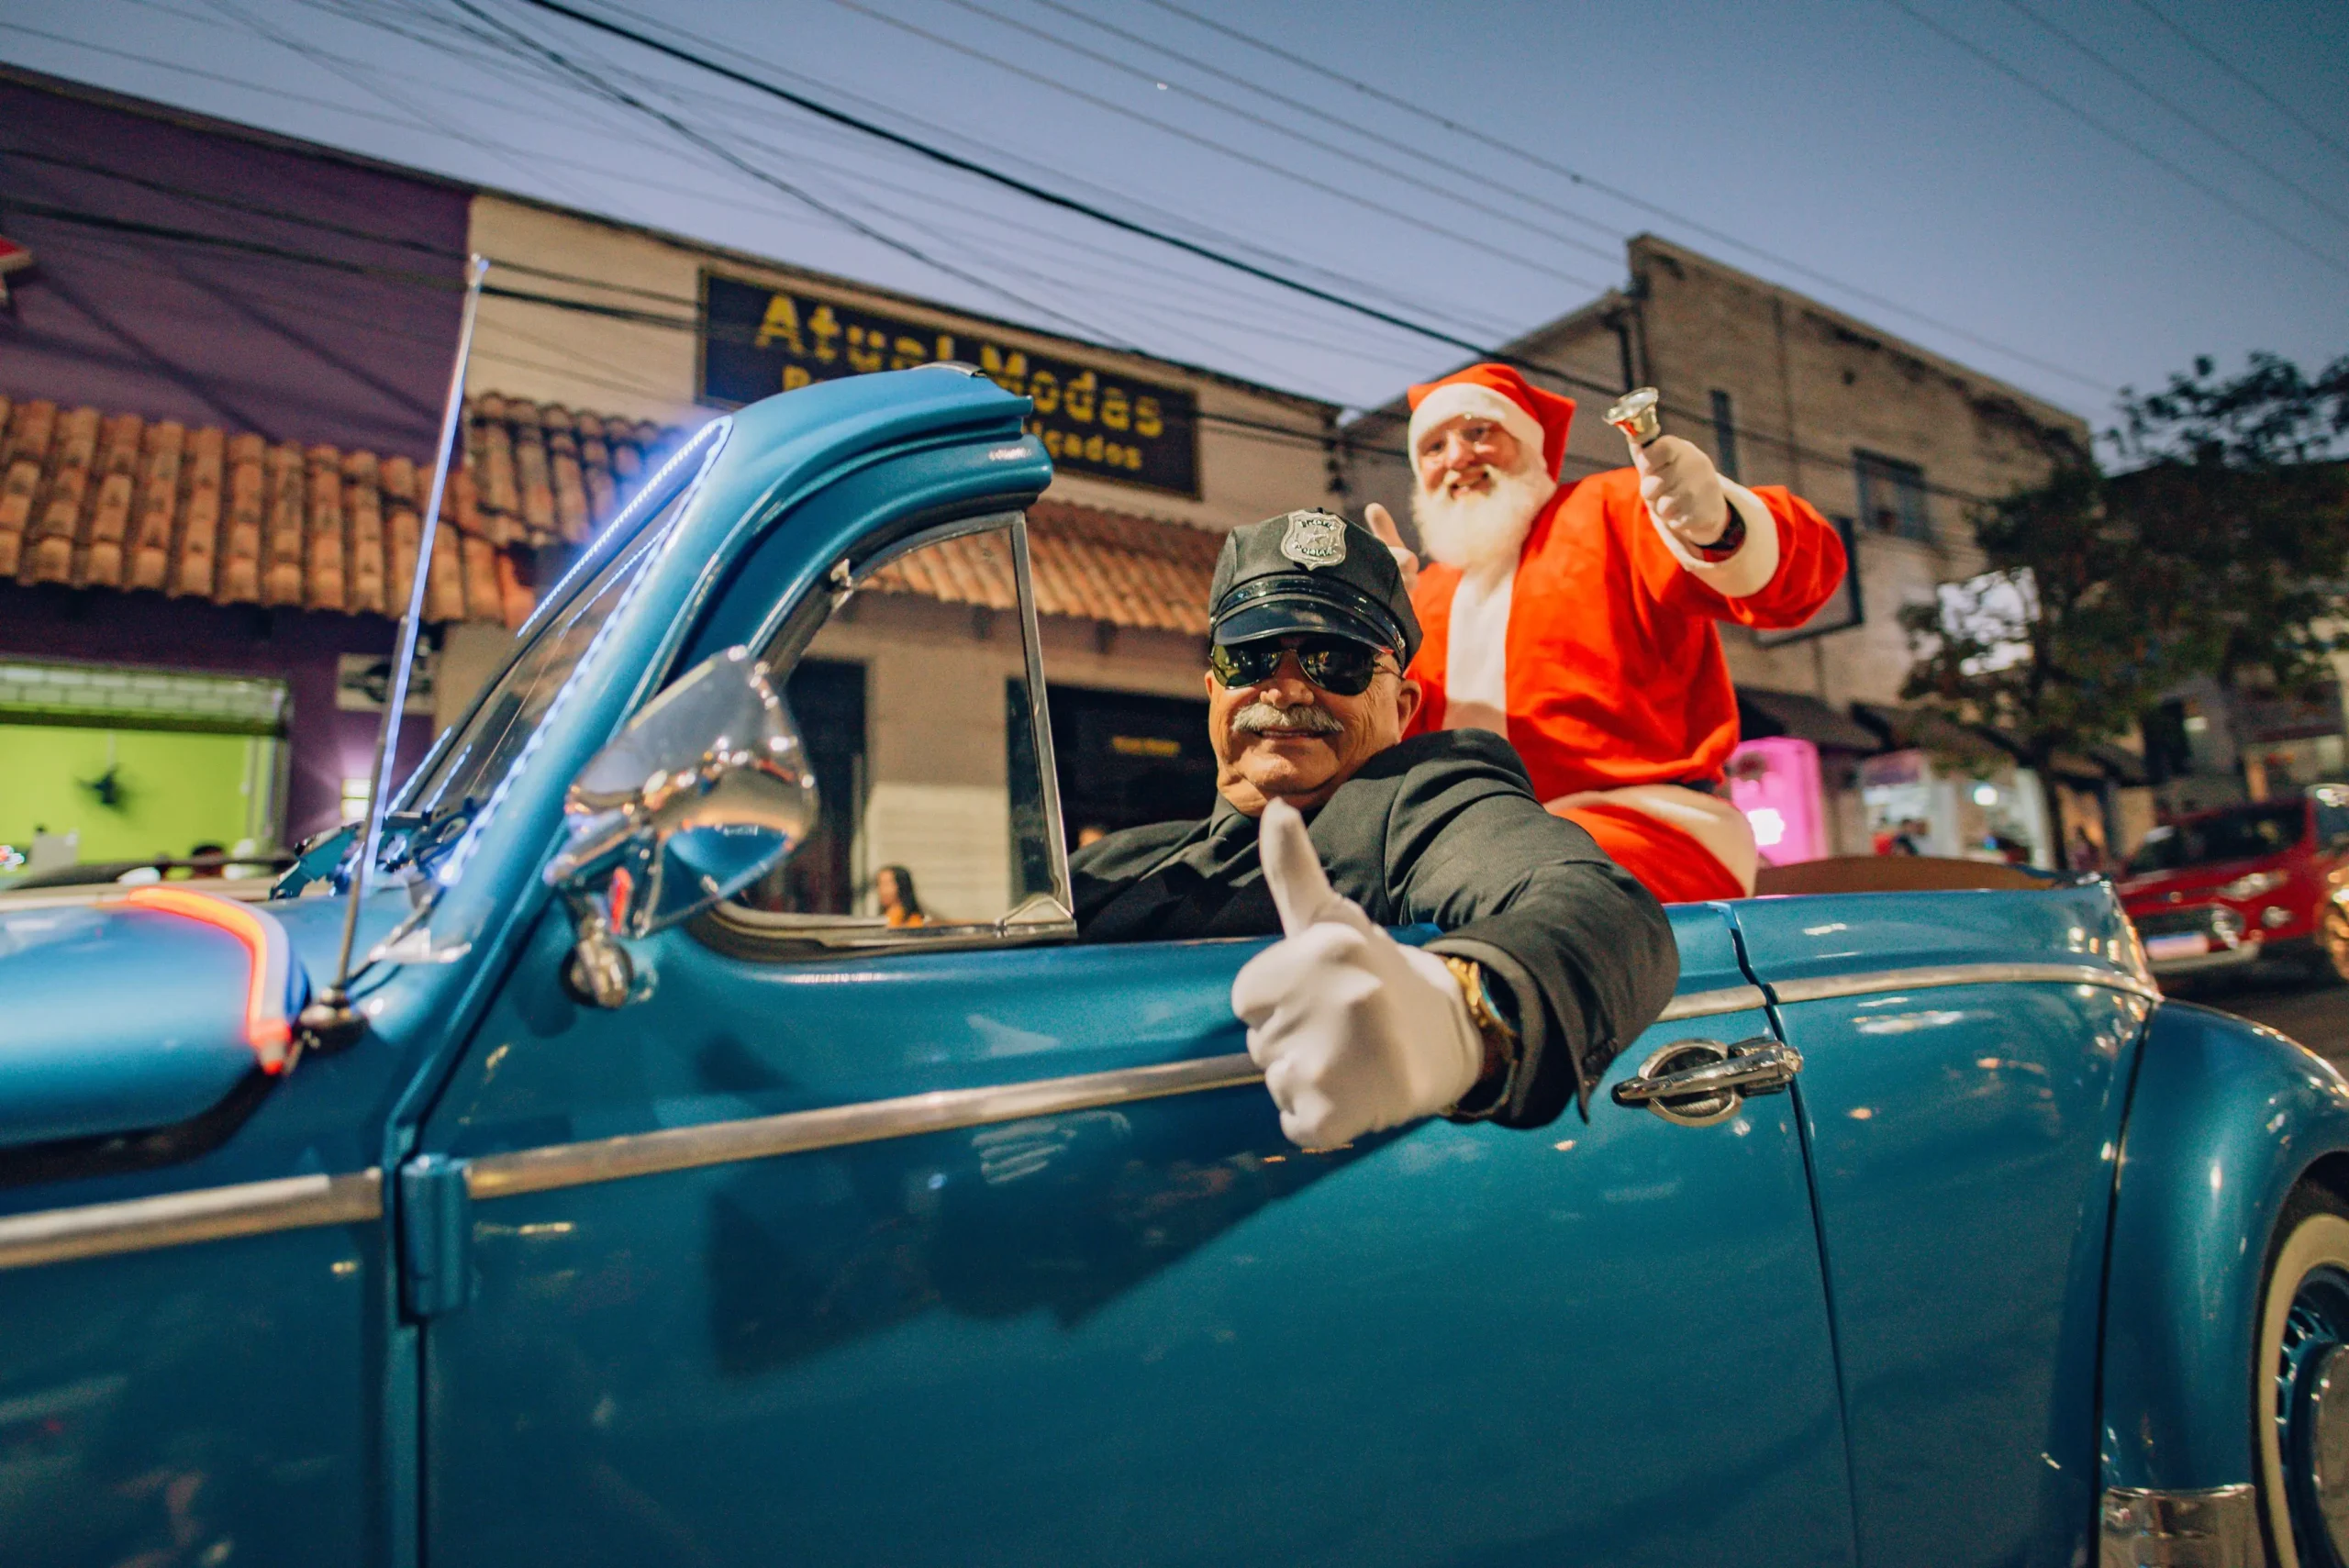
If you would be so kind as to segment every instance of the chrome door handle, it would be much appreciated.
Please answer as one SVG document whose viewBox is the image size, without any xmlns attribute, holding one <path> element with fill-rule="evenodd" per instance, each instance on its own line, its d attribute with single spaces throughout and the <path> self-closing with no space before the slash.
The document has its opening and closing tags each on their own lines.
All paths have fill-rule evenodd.
<svg viewBox="0 0 2349 1568">
<path fill-rule="evenodd" d="M 1611 1095 L 1621 1106 L 1643 1106 L 1664 1118 L 1682 1125 L 1703 1126 L 1725 1119 L 1738 1109 L 1744 1097 L 1785 1091 L 1801 1069 L 1804 1061 L 1797 1048 L 1768 1037 L 1757 1037 L 1729 1045 L 1708 1040 L 1687 1040 L 1669 1044 L 1651 1056 L 1638 1073 L 1616 1085 Z"/>
</svg>

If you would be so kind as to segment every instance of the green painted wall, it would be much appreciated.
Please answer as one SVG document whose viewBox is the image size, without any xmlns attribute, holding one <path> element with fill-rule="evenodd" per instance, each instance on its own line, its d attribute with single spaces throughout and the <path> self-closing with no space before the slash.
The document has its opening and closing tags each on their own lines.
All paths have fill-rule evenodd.
<svg viewBox="0 0 2349 1568">
<path fill-rule="evenodd" d="M 28 851 L 34 828 L 80 832 L 79 858 L 84 862 L 185 855 L 199 841 L 232 846 L 260 825 L 264 840 L 269 836 L 268 795 L 273 787 L 274 740 L 249 737 L 0 724 L 0 841 Z M 123 794 L 117 807 L 106 808 L 81 781 L 96 780 L 107 771 L 109 738 Z M 262 812 L 250 815 L 244 787 L 250 771 L 263 796 Z"/>
</svg>

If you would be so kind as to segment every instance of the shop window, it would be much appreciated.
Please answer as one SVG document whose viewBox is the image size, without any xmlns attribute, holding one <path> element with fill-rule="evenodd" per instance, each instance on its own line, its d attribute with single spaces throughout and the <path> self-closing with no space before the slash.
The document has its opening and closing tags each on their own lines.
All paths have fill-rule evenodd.
<svg viewBox="0 0 2349 1568">
<path fill-rule="evenodd" d="M 272 850 L 281 841 L 288 762 L 289 688 L 282 679 L 8 659 L 0 663 L 0 862 L 22 856 L 44 870 L 62 863 L 188 857 L 200 846 Z"/>
<path fill-rule="evenodd" d="M 1214 809 L 1217 766 L 1208 738 L 1208 704 L 1203 700 L 1054 685 L 1048 695 L 1064 818 L 1073 846 L 1093 834 L 1163 821 L 1197 819 Z"/>
<path fill-rule="evenodd" d="M 1733 481 L 1741 480 L 1738 447 L 1731 396 L 1728 392 L 1716 389 L 1709 394 L 1718 467 L 1722 474 Z"/>
<path fill-rule="evenodd" d="M 781 957 L 841 949 L 1052 934 L 1066 926 L 1065 861 L 1052 777 L 1052 740 L 1038 713 L 1039 662 L 1016 517 L 942 529 L 851 573 L 849 590 L 833 589 L 793 617 L 766 656 L 785 680 L 785 695 L 816 774 L 819 808 L 816 827 L 793 856 L 722 911 L 718 923 L 742 951 Z"/>
<path fill-rule="evenodd" d="M 1878 533 L 1920 540 L 1932 539 L 1923 471 L 1917 465 L 1864 451 L 1854 453 L 1860 516 L 1864 527 Z"/>
</svg>

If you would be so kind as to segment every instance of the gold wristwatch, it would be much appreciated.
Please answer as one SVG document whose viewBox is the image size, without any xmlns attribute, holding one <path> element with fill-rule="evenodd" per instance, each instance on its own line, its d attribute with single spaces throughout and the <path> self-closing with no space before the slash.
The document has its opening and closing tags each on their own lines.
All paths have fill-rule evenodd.
<svg viewBox="0 0 2349 1568">
<path fill-rule="evenodd" d="M 1449 1119 L 1464 1122 L 1486 1119 L 1509 1101 L 1522 1052 L 1522 1040 L 1493 1006 L 1479 962 L 1455 954 L 1438 954 L 1460 987 L 1471 1020 L 1478 1032 L 1483 1048 L 1483 1064 L 1475 1084 L 1446 1115 Z"/>
</svg>

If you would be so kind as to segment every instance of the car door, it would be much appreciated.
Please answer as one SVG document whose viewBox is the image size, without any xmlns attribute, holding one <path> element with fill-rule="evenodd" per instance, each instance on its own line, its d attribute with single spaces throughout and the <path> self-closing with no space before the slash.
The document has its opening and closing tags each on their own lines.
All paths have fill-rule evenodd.
<svg viewBox="0 0 2349 1568">
<path fill-rule="evenodd" d="M 2105 1244 L 2132 1053 L 2154 993 L 2106 883 L 2038 892 L 1871 895 L 1753 900 L 1734 906 L 1753 973 L 1773 992 L 1787 1039 L 1804 1054 L 1801 1091 L 1837 1324 L 1862 1563 L 2061 1564 L 2092 1558 L 2099 1485 L 2096 1389 Z"/>
<path fill-rule="evenodd" d="M 612 1011 L 581 1006 L 561 982 L 572 933 L 553 909 L 523 946 L 402 1176 L 412 1224 L 442 1239 L 423 1283 L 426 1560 L 442 1565 L 545 1563 L 1846 1562 L 1852 1558 L 1848 1491 L 1825 1296 L 1793 1096 L 1755 1096 L 1694 1125 L 1609 1097 L 1536 1132 L 1434 1121 L 1319 1153 L 1286 1142 L 1229 1007 L 1230 978 L 1258 942 L 1074 946 L 1018 521 L 935 540 L 878 573 L 815 634 L 785 636 L 776 654 L 826 673 L 864 662 L 866 749 L 847 762 L 816 756 L 828 819 L 802 848 L 836 862 L 636 945 L 640 998 Z M 1609 1073 L 1619 1084 L 1669 1041 L 1766 1036 L 1769 1024 L 1719 908 L 1677 909 L 1683 997 Z M 904 586 L 1017 578 L 1023 636 L 989 639 Z M 930 923 L 892 929 L 860 891 L 882 864 L 910 870 Z M 924 720 L 999 702 L 1002 743 L 982 757 Z"/>
</svg>

